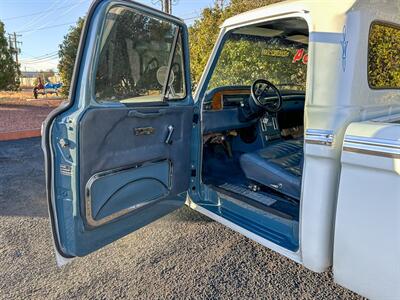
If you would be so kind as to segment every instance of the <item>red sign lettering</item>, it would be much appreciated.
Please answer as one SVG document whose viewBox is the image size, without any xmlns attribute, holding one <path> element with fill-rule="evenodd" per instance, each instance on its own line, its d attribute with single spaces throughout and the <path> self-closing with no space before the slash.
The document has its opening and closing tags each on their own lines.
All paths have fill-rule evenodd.
<svg viewBox="0 0 400 300">
<path fill-rule="evenodd" d="M 294 57 L 292 62 L 295 63 L 301 60 L 303 56 L 304 52 L 304 49 L 298 49 Z"/>
<path fill-rule="evenodd" d="M 304 55 L 302 60 L 303 64 L 307 64 L 308 62 L 308 54 L 306 54 Z"/>
</svg>

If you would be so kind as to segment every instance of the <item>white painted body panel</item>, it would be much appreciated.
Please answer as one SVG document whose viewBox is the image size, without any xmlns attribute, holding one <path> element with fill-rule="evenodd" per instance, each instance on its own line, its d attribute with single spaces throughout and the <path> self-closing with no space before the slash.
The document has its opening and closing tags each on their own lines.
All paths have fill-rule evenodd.
<svg viewBox="0 0 400 300">
<path fill-rule="evenodd" d="M 400 200 L 400 124 L 376 122 L 360 122 L 351 124 L 347 129 L 341 161 L 342 165 L 336 218 L 333 268 L 336 282 L 371 299 L 400 299 Z M 386 157 L 392 154 L 398 158 Z M 400 116 L 396 117 L 400 120 Z M 368 155 L 367 151 L 371 151 Z"/>
</svg>

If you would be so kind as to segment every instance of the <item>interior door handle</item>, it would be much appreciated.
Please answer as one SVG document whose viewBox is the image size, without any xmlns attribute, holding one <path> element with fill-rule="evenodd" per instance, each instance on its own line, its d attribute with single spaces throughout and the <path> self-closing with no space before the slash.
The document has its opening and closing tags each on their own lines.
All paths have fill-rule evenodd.
<svg viewBox="0 0 400 300">
<path fill-rule="evenodd" d="M 168 131 L 167 136 L 165 140 L 165 144 L 172 144 L 172 136 L 174 129 L 175 128 L 171 125 L 168 126 Z"/>
<path fill-rule="evenodd" d="M 156 112 L 140 112 L 136 110 L 132 110 L 128 112 L 128 116 L 130 117 L 147 118 L 152 118 L 160 116 L 165 114 L 167 112 L 164 110 L 160 110 Z"/>
</svg>

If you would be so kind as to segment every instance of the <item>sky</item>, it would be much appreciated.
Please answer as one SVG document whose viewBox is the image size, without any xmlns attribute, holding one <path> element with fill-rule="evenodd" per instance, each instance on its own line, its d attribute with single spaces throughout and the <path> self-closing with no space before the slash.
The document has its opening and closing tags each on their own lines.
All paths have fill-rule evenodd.
<svg viewBox="0 0 400 300">
<path fill-rule="evenodd" d="M 21 51 L 19 58 L 21 66 L 21 71 L 35 71 L 52 69 L 56 71 L 58 60 L 57 52 L 58 46 L 62 41 L 64 36 L 79 17 L 84 16 L 87 12 L 92 0 L 0 0 L 0 19 L 5 25 L 6 33 L 17 33 L 17 40 L 23 43 L 20 45 Z M 198 18 L 203 8 L 212 6 L 215 0 L 173 0 L 172 13 L 177 16 L 183 19 L 190 25 Z M 153 7 L 160 8 L 160 3 L 156 0 L 135 0 Z"/>
</svg>

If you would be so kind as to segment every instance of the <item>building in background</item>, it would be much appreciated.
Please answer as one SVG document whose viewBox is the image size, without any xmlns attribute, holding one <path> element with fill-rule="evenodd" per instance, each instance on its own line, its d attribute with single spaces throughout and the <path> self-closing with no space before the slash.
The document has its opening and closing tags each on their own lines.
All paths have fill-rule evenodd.
<svg viewBox="0 0 400 300">
<path fill-rule="evenodd" d="M 50 71 L 27 71 L 21 72 L 20 85 L 21 88 L 33 88 L 38 82 L 38 77 L 42 78 L 42 82 L 47 83 L 47 82 L 54 83 L 59 83 L 61 79 L 60 78 L 59 74 L 54 72 L 55 71 L 48 70 Z"/>
</svg>

